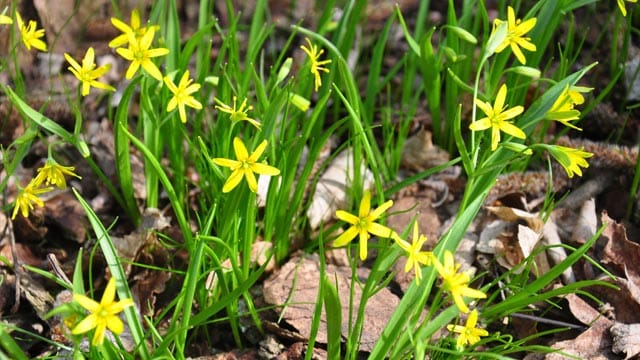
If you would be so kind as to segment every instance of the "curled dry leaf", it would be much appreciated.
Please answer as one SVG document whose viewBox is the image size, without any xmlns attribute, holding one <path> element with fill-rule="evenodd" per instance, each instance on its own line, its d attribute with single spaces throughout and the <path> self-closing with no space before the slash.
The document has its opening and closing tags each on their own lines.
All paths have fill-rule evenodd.
<svg viewBox="0 0 640 360">
<path fill-rule="evenodd" d="M 628 240 L 624 225 L 617 223 L 608 216 L 606 212 L 602 213 L 602 223 L 608 224 L 602 235 L 604 238 L 608 239 L 602 254 L 602 262 L 609 265 L 612 270 L 618 274 L 627 274 L 628 280 L 634 283 L 636 287 L 640 287 L 640 269 L 638 269 L 637 264 L 640 264 L 640 246 L 638 243 Z"/>
<path fill-rule="evenodd" d="M 612 350 L 616 353 L 622 353 L 626 354 L 625 360 L 633 358 L 640 354 L 640 324 L 630 324 L 616 323 L 609 329 L 613 339 L 613 345 Z"/>
<path fill-rule="evenodd" d="M 320 282 L 320 266 L 318 260 L 314 258 L 293 258 L 264 282 L 263 292 L 265 301 L 271 305 L 281 306 L 288 304 L 280 309 L 282 319 L 295 328 L 305 339 L 309 339 L 312 320 Z M 399 298 L 384 287 L 374 295 L 368 299 L 365 311 L 365 317 L 360 346 L 360 351 L 368 351 L 372 349 L 393 312 L 399 303 Z M 352 272 L 350 267 L 340 267 L 328 264 L 326 268 L 326 276 L 336 281 L 338 293 L 342 308 L 342 322 L 343 336 L 347 336 L 350 288 L 351 276 Z M 327 340 L 325 312 L 323 307 L 321 323 L 315 341 L 326 344 Z M 362 294 L 360 286 L 354 286 L 353 302 L 359 304 Z M 368 270 L 359 269 L 359 276 L 366 278 Z"/>
</svg>

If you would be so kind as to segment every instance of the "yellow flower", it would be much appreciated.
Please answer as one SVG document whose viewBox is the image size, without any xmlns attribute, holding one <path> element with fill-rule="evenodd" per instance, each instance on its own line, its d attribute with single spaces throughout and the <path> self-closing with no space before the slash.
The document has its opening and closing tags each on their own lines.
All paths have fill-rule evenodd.
<svg viewBox="0 0 640 360">
<path fill-rule="evenodd" d="M 361 260 L 365 260 L 367 256 L 367 244 L 370 234 L 386 238 L 392 237 L 397 239 L 398 235 L 393 230 L 388 227 L 374 222 L 387 210 L 393 205 L 393 201 L 389 200 L 376 209 L 370 212 L 370 201 L 371 195 L 369 191 L 365 191 L 363 198 L 360 203 L 358 216 L 354 215 L 342 210 L 336 210 L 336 217 L 352 225 L 335 240 L 333 244 L 334 247 L 340 247 L 345 245 L 352 241 L 358 235 L 360 248 L 359 254 Z"/>
<path fill-rule="evenodd" d="M 13 21 L 11 17 L 4 15 L 0 15 L 0 25 L 11 24 L 13 24 Z"/>
<path fill-rule="evenodd" d="M 591 88 L 572 86 L 571 87 L 567 85 L 560 94 L 545 116 L 546 119 L 558 121 L 567 126 L 580 131 L 583 130 L 570 123 L 570 121 L 579 119 L 580 111 L 574 109 L 574 105 L 579 105 L 584 103 L 584 96 L 580 93 L 591 91 Z"/>
<path fill-rule="evenodd" d="M 179 82 L 177 87 L 169 77 L 165 76 L 164 81 L 167 86 L 174 95 L 168 104 L 167 111 L 170 112 L 178 107 L 180 119 L 184 124 L 186 121 L 186 113 L 185 106 L 188 106 L 198 110 L 202 109 L 202 104 L 190 95 L 200 89 L 200 84 L 196 83 L 190 84 L 193 80 L 189 78 L 189 71 L 186 70 Z"/>
<path fill-rule="evenodd" d="M 20 210 L 22 216 L 26 218 L 29 216 L 29 211 L 34 210 L 34 204 L 40 207 L 44 207 L 44 202 L 38 196 L 38 195 L 51 191 L 52 187 L 40 188 L 38 184 L 33 180 L 24 188 L 20 188 L 17 196 L 15 202 L 14 208 L 11 219 L 14 219 Z"/>
<path fill-rule="evenodd" d="M 31 46 L 41 51 L 46 52 L 47 50 L 47 46 L 45 42 L 39 39 L 45 36 L 45 29 L 37 29 L 37 22 L 33 20 L 30 20 L 28 26 L 25 25 L 19 13 L 16 12 L 16 18 L 18 26 L 20 30 L 22 40 L 26 48 L 31 51 Z"/>
<path fill-rule="evenodd" d="M 426 236 L 419 234 L 419 230 L 418 223 L 415 221 L 413 231 L 413 239 L 411 244 L 403 240 L 399 237 L 394 237 L 394 239 L 403 250 L 407 252 L 407 261 L 404 270 L 406 272 L 410 271 L 413 266 L 417 283 L 418 285 L 422 277 L 422 273 L 420 265 L 422 264 L 427 266 L 431 264 L 431 260 L 433 255 L 432 252 L 422 251 L 422 248 L 427 239 Z"/>
<path fill-rule="evenodd" d="M 508 25 L 506 39 L 494 50 L 498 53 L 504 50 L 508 45 L 516 57 L 521 64 L 526 64 L 526 59 L 520 48 L 521 47 L 530 51 L 536 51 L 536 45 L 532 43 L 530 37 L 525 37 L 524 35 L 531 30 L 532 30 L 536 23 L 536 18 L 532 18 L 522 22 L 522 19 L 516 19 L 514 9 L 510 6 L 508 7 L 507 24 Z M 505 20 L 495 19 L 494 23 L 493 32 Z"/>
<path fill-rule="evenodd" d="M 625 5 L 623 0 L 617 0 L 617 3 L 620 10 L 624 17 L 625 16 L 626 18 L 627 13 Z M 636 3 L 638 1 L 636 0 L 625 0 L 628 2 L 632 3 Z"/>
<path fill-rule="evenodd" d="M 124 329 L 124 324 L 117 315 L 127 307 L 135 305 L 132 299 L 125 299 L 118 302 L 114 302 L 116 289 L 116 280 L 112 277 L 107 284 L 100 303 L 97 302 L 81 294 L 74 294 L 73 297 L 75 301 L 91 313 L 76 325 L 72 330 L 72 334 L 76 335 L 85 333 L 95 328 L 92 345 L 101 345 L 104 340 L 105 330 L 108 329 L 115 334 L 121 334 Z"/>
<path fill-rule="evenodd" d="M 163 56 L 169 53 L 168 48 L 161 48 L 149 49 L 154 38 L 155 33 L 155 29 L 151 28 L 138 40 L 133 33 L 127 33 L 129 41 L 128 48 L 117 48 L 117 53 L 127 60 L 132 61 L 125 75 L 126 79 L 131 79 L 140 66 L 150 75 L 159 81 L 162 81 L 162 74 L 158 68 L 151 59 L 155 57 Z"/>
<path fill-rule="evenodd" d="M 232 107 L 224 103 L 216 98 L 214 100 L 220 105 L 216 105 L 215 108 L 223 112 L 230 114 L 230 118 L 234 124 L 235 123 L 241 121 L 247 121 L 260 130 L 262 125 L 256 120 L 249 117 L 247 112 L 252 110 L 253 108 L 251 105 L 247 106 L 247 99 L 245 98 L 241 104 L 239 108 L 236 108 L 237 101 L 237 97 L 235 95 L 233 98 L 233 105 Z"/>
<path fill-rule="evenodd" d="M 258 186 L 254 173 L 271 176 L 277 176 L 281 172 L 276 168 L 263 163 L 259 163 L 258 160 L 268 145 L 265 139 L 250 156 L 244 144 L 240 138 L 235 137 L 233 142 L 234 150 L 236 155 L 237 161 L 223 158 L 214 158 L 213 162 L 218 165 L 231 168 L 232 172 L 223 186 L 223 193 L 231 192 L 241 181 L 244 176 L 251 191 L 255 193 Z"/>
<path fill-rule="evenodd" d="M 480 337 L 487 336 L 489 335 L 488 331 L 480 328 L 476 328 L 478 317 L 478 313 L 475 308 L 469 315 L 466 322 L 465 326 L 457 325 L 447 325 L 448 330 L 459 334 L 457 341 L 458 347 L 463 347 L 468 344 L 468 345 L 472 345 L 480 341 Z"/>
<path fill-rule="evenodd" d="M 65 175 L 72 176 L 81 179 L 80 175 L 74 174 L 74 166 L 63 166 L 57 163 L 54 159 L 50 158 L 46 162 L 44 166 L 38 169 L 38 173 L 33 181 L 36 186 L 39 186 L 44 183 L 46 185 L 55 185 L 61 189 L 65 189 L 67 186 L 65 178 Z"/>
<path fill-rule="evenodd" d="M 507 91 L 507 87 L 504 83 L 500 88 L 498 92 L 493 107 L 490 103 L 475 99 L 475 104 L 488 116 L 472 123 L 469 128 L 473 131 L 478 131 L 492 128 L 491 139 L 491 149 L 495 151 L 500 141 L 500 131 L 521 139 L 525 139 L 526 135 L 522 130 L 507 120 L 511 119 L 523 112 L 524 108 L 521 106 L 516 106 L 505 111 L 505 102 Z"/>
<path fill-rule="evenodd" d="M 141 22 L 139 13 L 137 9 L 134 9 L 131 14 L 130 21 L 131 25 L 128 25 L 120 20 L 116 18 L 111 18 L 111 22 L 116 28 L 122 32 L 122 34 L 113 39 L 108 45 L 115 48 L 127 45 L 129 42 L 129 34 L 133 34 L 137 40 L 141 39 L 150 28 L 153 28 L 156 32 L 159 28 L 159 26 L 141 26 Z"/>
<path fill-rule="evenodd" d="M 70 55 L 66 53 L 64 54 L 65 58 L 71 65 L 68 70 L 73 73 L 78 80 L 82 83 L 82 90 L 81 92 L 82 96 L 87 96 L 90 92 L 90 86 L 101 89 L 111 91 L 115 91 L 115 88 L 107 84 L 102 83 L 97 80 L 107 72 L 110 68 L 110 64 L 100 66 L 96 68 L 94 50 L 91 46 L 87 51 L 82 61 L 82 65 L 78 64 Z"/>
<path fill-rule="evenodd" d="M 324 53 L 324 50 L 318 50 L 317 46 L 312 44 L 309 38 L 306 38 L 306 40 L 308 47 L 301 45 L 301 49 L 309 56 L 310 62 L 310 71 L 314 76 L 315 80 L 314 82 L 315 88 L 316 93 L 321 85 L 321 79 L 320 72 L 329 73 L 329 69 L 323 66 L 332 62 L 329 60 L 319 60 L 320 56 Z"/>
<path fill-rule="evenodd" d="M 583 151 L 583 149 L 577 149 L 556 145 L 550 145 L 540 144 L 545 148 L 549 151 L 549 152 L 564 168 L 570 178 L 574 177 L 574 173 L 582 177 L 582 172 L 580 167 L 588 168 L 588 163 L 585 158 L 592 158 L 593 154 L 589 152 Z"/>
<path fill-rule="evenodd" d="M 444 255 L 444 263 L 440 263 L 434 256 L 433 261 L 434 265 L 443 281 L 443 289 L 450 292 L 456 305 L 460 311 L 465 313 L 469 312 L 469 309 L 465 303 L 463 296 L 474 298 L 486 298 L 486 294 L 479 290 L 469 288 L 468 285 L 471 279 L 469 274 L 465 272 L 458 273 L 461 264 L 455 264 L 453 254 L 447 250 Z"/>
</svg>

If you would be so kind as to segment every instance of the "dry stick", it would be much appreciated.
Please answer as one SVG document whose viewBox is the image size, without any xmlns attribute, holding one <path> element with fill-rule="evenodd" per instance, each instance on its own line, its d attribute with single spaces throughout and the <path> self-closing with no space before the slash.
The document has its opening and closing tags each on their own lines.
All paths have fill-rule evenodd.
<svg viewBox="0 0 640 360">
<path fill-rule="evenodd" d="M 13 259 L 13 263 L 15 278 L 15 298 L 13 307 L 11 309 L 11 313 L 17 313 L 20 304 L 21 290 L 21 284 L 20 286 L 21 278 L 21 274 L 19 261 L 16 249 L 15 236 L 13 231 L 12 220 L 9 218 L 7 218 L 7 222 L 3 230 L 3 238 L 6 234 L 9 237 L 10 247 Z"/>
<path fill-rule="evenodd" d="M 526 314 L 518 313 L 513 313 L 509 316 L 535 321 L 541 323 L 545 323 L 556 326 L 561 326 L 579 330 L 586 330 L 587 328 L 586 326 L 574 324 L 556 320 L 548 319 L 541 317 Z"/>
</svg>

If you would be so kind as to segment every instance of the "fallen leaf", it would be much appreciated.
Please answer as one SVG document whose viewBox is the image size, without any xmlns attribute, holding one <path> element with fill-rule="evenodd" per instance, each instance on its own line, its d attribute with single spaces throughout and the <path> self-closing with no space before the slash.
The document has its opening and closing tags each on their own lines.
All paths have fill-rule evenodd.
<svg viewBox="0 0 640 360">
<path fill-rule="evenodd" d="M 630 324 L 616 323 L 609 329 L 613 339 L 613 345 L 612 350 L 616 353 L 622 353 L 626 354 L 625 360 L 632 358 L 639 354 L 640 354 L 640 324 Z"/>
<path fill-rule="evenodd" d="M 607 360 L 616 358 L 615 354 L 611 351 L 612 341 L 608 334 L 608 330 L 610 325 L 602 322 L 598 322 L 574 339 L 558 342 L 552 345 L 552 348 L 560 350 L 562 353 L 552 353 L 546 355 L 545 360 L 559 360 L 572 359 L 564 354 L 570 355 L 585 360 Z"/>
<path fill-rule="evenodd" d="M 311 324 L 317 298 L 318 287 L 320 282 L 320 266 L 317 259 L 307 258 L 293 258 L 266 280 L 263 286 L 264 300 L 271 305 L 281 306 L 281 319 L 294 328 L 307 340 L 310 335 Z M 364 326 L 360 346 L 360 351 L 368 351 L 372 350 L 386 324 L 399 302 L 399 298 L 384 287 L 374 295 L 368 299 L 364 315 Z M 340 267 L 328 264 L 326 268 L 326 276 L 336 281 L 342 308 L 342 337 L 348 336 L 350 286 L 352 271 L 350 267 Z M 326 344 L 327 340 L 326 327 L 326 319 L 323 308 L 321 322 L 316 338 L 317 342 Z M 353 304 L 359 304 L 362 295 L 360 286 L 355 286 L 353 294 Z M 359 276 L 366 277 L 368 270 L 359 269 Z"/>
<path fill-rule="evenodd" d="M 431 132 L 422 127 L 416 134 L 405 140 L 401 160 L 401 165 L 416 172 L 420 172 L 445 163 L 450 160 L 450 154 L 436 145 L 433 144 Z"/>
<path fill-rule="evenodd" d="M 626 274 L 628 279 L 634 283 L 636 287 L 640 287 L 640 271 L 636 265 L 640 263 L 640 244 L 632 241 L 628 240 L 624 225 L 617 223 L 608 216 L 606 212 L 602 212 L 602 224 L 608 224 L 607 228 L 602 232 L 602 237 L 609 239 L 604 247 L 601 262 L 610 265 L 610 268 L 618 274 Z"/>
</svg>

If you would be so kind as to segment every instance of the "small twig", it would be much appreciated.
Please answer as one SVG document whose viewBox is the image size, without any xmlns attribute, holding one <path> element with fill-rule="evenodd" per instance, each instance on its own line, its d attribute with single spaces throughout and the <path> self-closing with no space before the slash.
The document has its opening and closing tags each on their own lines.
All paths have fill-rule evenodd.
<svg viewBox="0 0 640 360">
<path fill-rule="evenodd" d="M 47 253 L 47 258 L 51 266 L 53 271 L 56 275 L 59 278 L 65 282 L 70 285 L 72 285 L 72 283 L 66 275 L 61 266 L 55 255 L 56 254 L 50 253 L 48 255 Z"/>
<path fill-rule="evenodd" d="M 550 325 L 566 327 L 579 330 L 586 330 L 587 328 L 586 326 L 574 324 L 556 320 L 548 319 L 541 317 L 530 315 L 519 313 L 511 313 L 510 316 L 518 318 L 530 320 L 542 323 L 550 324 Z"/>
<path fill-rule="evenodd" d="M 6 224 L 3 230 L 3 237 L 8 236 L 10 244 L 11 253 L 13 258 L 13 263 L 14 273 L 16 277 L 15 280 L 15 299 L 13 307 L 11 309 L 11 313 L 17 313 L 20 304 L 21 290 L 20 279 L 21 281 L 21 274 L 19 261 L 17 253 L 16 248 L 15 236 L 13 231 L 12 220 L 8 217 Z"/>
</svg>

